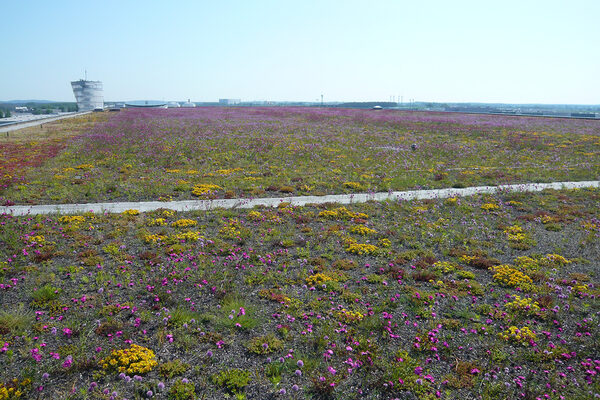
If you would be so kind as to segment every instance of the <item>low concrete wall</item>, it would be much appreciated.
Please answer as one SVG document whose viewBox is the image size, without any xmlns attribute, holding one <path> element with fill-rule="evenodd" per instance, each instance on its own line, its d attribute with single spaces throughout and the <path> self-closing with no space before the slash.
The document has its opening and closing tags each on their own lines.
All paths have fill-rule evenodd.
<svg viewBox="0 0 600 400">
<path fill-rule="evenodd" d="M 469 196 L 479 194 L 489 194 L 507 192 L 534 192 L 546 189 L 567 189 L 600 187 L 600 181 L 582 181 L 575 182 L 532 183 L 494 186 L 482 186 L 476 187 L 405 191 L 315 196 L 281 197 L 275 198 L 236 199 L 196 200 L 162 202 L 158 201 L 142 202 L 125 202 L 47 205 L 15 206 L 0 207 L 0 212 L 16 216 L 59 213 L 68 214 L 88 212 L 101 213 L 119 213 L 129 209 L 136 209 L 142 212 L 152 211 L 161 208 L 166 208 L 178 211 L 187 211 L 198 210 L 207 211 L 219 208 L 234 209 L 238 208 L 245 209 L 257 206 L 275 207 L 284 202 L 290 203 L 295 206 L 303 206 L 309 204 L 335 203 L 344 204 L 361 203 L 369 201 L 383 201 L 387 200 L 398 201 L 445 198 Z"/>
</svg>

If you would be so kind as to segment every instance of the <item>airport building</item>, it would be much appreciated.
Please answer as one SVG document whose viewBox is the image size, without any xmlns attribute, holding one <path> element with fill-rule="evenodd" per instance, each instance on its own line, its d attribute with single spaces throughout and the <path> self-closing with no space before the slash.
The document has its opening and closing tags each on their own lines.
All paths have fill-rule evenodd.
<svg viewBox="0 0 600 400">
<path fill-rule="evenodd" d="M 219 104 L 222 105 L 238 105 L 241 103 L 241 99 L 219 99 Z"/>
<path fill-rule="evenodd" d="M 166 108 L 168 107 L 167 103 L 163 101 L 149 100 L 138 100 L 134 101 L 130 101 L 125 103 L 125 107 L 128 108 Z"/>
<path fill-rule="evenodd" d="M 103 86 L 101 81 L 90 81 L 81 79 L 81 80 L 71 82 L 72 87 L 77 103 L 79 111 L 88 111 L 96 109 L 104 109 L 103 90 Z"/>
<path fill-rule="evenodd" d="M 188 108 L 195 108 L 196 106 L 196 104 L 190 101 L 192 100 L 188 99 L 188 101 L 181 104 L 181 107 Z"/>
</svg>

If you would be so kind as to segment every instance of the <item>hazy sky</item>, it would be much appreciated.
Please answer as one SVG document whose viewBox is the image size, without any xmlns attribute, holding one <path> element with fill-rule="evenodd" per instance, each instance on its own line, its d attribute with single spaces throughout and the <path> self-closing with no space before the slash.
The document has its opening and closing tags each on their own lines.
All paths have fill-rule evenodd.
<svg viewBox="0 0 600 400">
<path fill-rule="evenodd" d="M 219 98 L 240 98 L 244 100 L 318 100 L 323 93 L 325 100 L 388 100 L 393 96 L 425 101 L 600 104 L 600 0 L 407 1 L 292 0 L 160 1 L 100 1 L 23 0 L 2 2 L 1 10 L 0 100 L 25 99 L 75 100 L 69 82 L 83 77 L 86 68 L 90 79 L 103 81 L 105 101 L 139 99 L 215 101 Z"/>
</svg>

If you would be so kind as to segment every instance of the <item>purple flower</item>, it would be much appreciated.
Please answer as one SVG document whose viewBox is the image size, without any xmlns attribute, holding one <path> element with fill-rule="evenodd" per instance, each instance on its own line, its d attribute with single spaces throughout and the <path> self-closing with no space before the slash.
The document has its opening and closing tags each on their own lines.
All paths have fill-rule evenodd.
<svg viewBox="0 0 600 400">
<path fill-rule="evenodd" d="M 70 368 L 73 362 L 72 357 L 71 355 L 67 356 L 67 357 L 62 365 L 63 368 Z"/>
<path fill-rule="evenodd" d="M 295 373 L 295 375 L 299 376 L 303 375 L 302 374 L 301 370 L 296 370 Z"/>
<path fill-rule="evenodd" d="M 302 360 L 298 360 L 297 362 L 297 366 L 301 368 L 305 365 L 304 364 Z"/>
<path fill-rule="evenodd" d="M 159 382 L 157 386 L 159 391 L 160 391 L 164 390 L 165 386 L 166 385 L 162 382 Z"/>
<path fill-rule="evenodd" d="M 297 391 L 300 389 L 298 385 L 294 384 L 292 387 L 292 390 Z"/>
<path fill-rule="evenodd" d="M 153 397 L 153 393 L 150 389 L 149 391 L 147 391 L 146 395 L 148 398 Z"/>
</svg>

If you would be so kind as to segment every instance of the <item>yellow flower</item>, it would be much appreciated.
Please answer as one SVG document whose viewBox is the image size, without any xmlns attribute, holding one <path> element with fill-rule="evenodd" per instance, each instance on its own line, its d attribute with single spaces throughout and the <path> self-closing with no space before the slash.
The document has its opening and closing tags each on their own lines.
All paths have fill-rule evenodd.
<svg viewBox="0 0 600 400">
<path fill-rule="evenodd" d="M 535 314 L 541 310 L 537 302 L 533 301 L 533 299 L 529 298 L 522 298 L 516 294 L 513 301 L 505 304 L 505 306 L 507 309 L 516 313 L 527 314 Z"/>
<path fill-rule="evenodd" d="M 352 253 L 360 255 L 367 255 L 375 253 L 380 249 L 377 246 L 369 244 L 351 243 L 346 247 L 346 251 Z"/>
<path fill-rule="evenodd" d="M 329 281 L 335 280 L 335 279 L 329 276 L 322 273 L 317 273 L 306 278 L 306 281 L 308 285 L 312 286 L 316 286 L 321 285 L 326 282 Z"/>
<path fill-rule="evenodd" d="M 108 358 L 100 361 L 100 364 L 104 369 L 113 368 L 120 372 L 126 372 L 129 374 L 143 374 L 151 371 L 154 367 L 158 365 L 156 360 L 155 353 L 150 349 L 134 344 L 132 344 L 129 349 L 117 350 L 113 350 Z"/>
<path fill-rule="evenodd" d="M 58 221 L 64 224 L 78 223 L 82 223 L 85 222 L 85 217 L 76 215 L 72 216 L 61 216 Z"/>
<path fill-rule="evenodd" d="M 94 165 L 90 164 L 82 164 L 75 167 L 77 169 L 90 169 L 94 168 Z"/>
<path fill-rule="evenodd" d="M 381 238 L 380 240 L 379 238 L 378 245 L 381 247 L 390 247 L 391 245 L 391 241 L 389 239 L 385 238 Z"/>
<path fill-rule="evenodd" d="M 166 225 L 166 220 L 163 218 L 155 218 L 157 219 L 152 219 L 148 220 L 146 224 L 149 226 L 162 226 Z"/>
<path fill-rule="evenodd" d="M 165 235 L 155 234 L 149 234 L 144 237 L 144 241 L 147 243 L 155 243 L 163 241 L 167 238 L 166 237 Z"/>
<path fill-rule="evenodd" d="M 257 211 L 250 211 L 247 216 L 247 218 L 253 221 L 258 221 L 262 220 L 263 217 L 261 213 Z"/>
<path fill-rule="evenodd" d="M 178 227 L 189 227 L 197 225 L 197 221 L 189 219 L 180 219 L 171 223 L 171 226 Z"/>
<path fill-rule="evenodd" d="M 188 232 L 177 234 L 174 237 L 175 240 L 182 241 L 180 240 L 189 241 L 196 241 L 201 240 L 199 239 L 204 237 L 202 236 L 201 236 L 199 232 L 189 231 Z"/>
<path fill-rule="evenodd" d="M 365 236 L 366 235 L 370 235 L 378 233 L 373 229 L 371 229 L 363 225 L 359 225 L 357 226 L 353 226 L 350 230 L 350 232 Z"/>
<path fill-rule="evenodd" d="M 357 311 L 350 311 L 345 309 L 341 309 L 337 314 L 337 318 L 341 321 L 348 324 L 356 322 L 360 322 L 364 317 L 364 315 Z"/>
<path fill-rule="evenodd" d="M 348 210 L 344 207 L 340 207 L 333 210 L 325 210 L 319 213 L 319 217 L 327 219 L 367 219 L 369 215 L 362 213 L 355 213 Z"/>
<path fill-rule="evenodd" d="M 343 185 L 344 187 L 352 189 L 358 190 L 362 189 L 362 185 L 360 183 L 354 182 L 344 182 Z"/>
<path fill-rule="evenodd" d="M 500 208 L 501 207 L 496 204 L 492 203 L 486 203 L 481 206 L 481 209 L 485 211 L 489 211 L 496 210 Z"/>
<path fill-rule="evenodd" d="M 130 209 L 123 211 L 122 215 L 123 214 L 129 216 L 134 216 L 139 215 L 139 210 L 135 209 Z"/>
<path fill-rule="evenodd" d="M 506 340 L 512 340 L 519 343 L 526 344 L 530 342 L 535 340 L 537 336 L 529 327 L 525 326 L 521 328 L 515 326 L 511 326 L 506 330 L 499 334 L 500 337 Z"/>
<path fill-rule="evenodd" d="M 515 269 L 508 265 L 501 265 L 491 268 L 496 273 L 492 276 L 494 280 L 504 286 L 513 287 L 519 286 L 524 289 L 531 289 L 533 286 L 533 282 L 531 278 L 527 275 Z"/>
<path fill-rule="evenodd" d="M 192 190 L 192 194 L 196 196 L 203 196 L 211 194 L 218 190 L 220 190 L 223 188 L 219 186 L 212 184 L 196 184 Z"/>
</svg>

